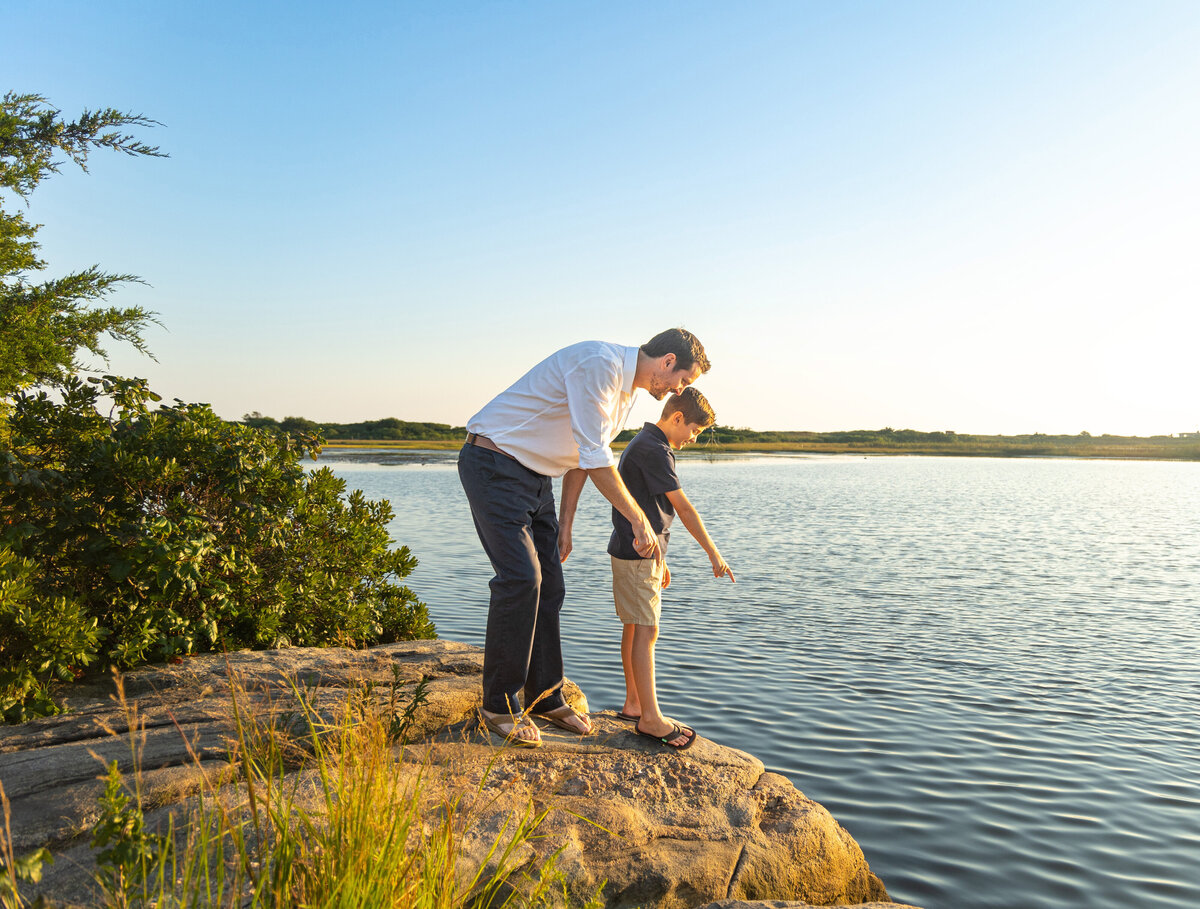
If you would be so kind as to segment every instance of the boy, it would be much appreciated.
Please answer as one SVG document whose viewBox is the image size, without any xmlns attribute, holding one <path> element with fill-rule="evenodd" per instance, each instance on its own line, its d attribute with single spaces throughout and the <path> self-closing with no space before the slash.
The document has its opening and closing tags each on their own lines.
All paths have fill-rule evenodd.
<svg viewBox="0 0 1200 909">
<path fill-rule="evenodd" d="M 662 714 L 657 703 L 654 670 L 654 651 L 661 608 L 661 589 L 670 585 L 670 573 L 663 558 L 642 558 L 634 549 L 631 522 L 613 508 L 614 529 L 608 549 L 612 562 L 614 599 L 617 615 L 623 621 L 622 659 L 627 691 L 621 718 L 635 721 L 636 732 L 680 751 L 691 746 L 697 737 L 695 730 L 672 721 Z M 676 474 L 674 451 L 694 441 L 700 432 L 715 422 L 715 415 L 705 397 L 690 386 L 669 398 L 657 423 L 647 423 L 623 451 L 618 466 L 622 480 L 658 535 L 660 551 L 665 556 L 671 522 L 676 515 L 709 555 L 714 577 L 734 576 L 705 529 L 702 520 L 682 490 Z"/>
</svg>

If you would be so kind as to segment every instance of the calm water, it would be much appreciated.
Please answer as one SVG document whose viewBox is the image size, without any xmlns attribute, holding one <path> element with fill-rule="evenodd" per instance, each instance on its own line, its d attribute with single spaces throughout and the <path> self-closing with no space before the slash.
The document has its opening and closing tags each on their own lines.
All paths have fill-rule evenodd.
<svg viewBox="0 0 1200 909">
<path fill-rule="evenodd" d="M 760 457 L 724 460 L 680 459 L 680 477 L 739 581 L 714 580 L 701 547 L 678 525 L 669 551 L 674 583 L 667 593 L 658 655 L 660 699 L 666 710 L 711 738 L 752 752 L 826 807 L 853 834 L 894 898 L 929 907 L 1193 907 L 1200 898 L 1200 464 L 1050 460 Z M 379 465 L 338 453 L 326 461 L 354 487 L 391 500 L 398 514 L 393 534 L 422 560 L 409 582 L 429 606 L 441 636 L 482 644 L 490 568 L 475 536 L 451 455 Z M 594 709 L 619 706 L 624 693 L 607 563 L 608 506 L 589 485 L 580 507 L 563 621 L 567 674 L 584 688 Z"/>
</svg>

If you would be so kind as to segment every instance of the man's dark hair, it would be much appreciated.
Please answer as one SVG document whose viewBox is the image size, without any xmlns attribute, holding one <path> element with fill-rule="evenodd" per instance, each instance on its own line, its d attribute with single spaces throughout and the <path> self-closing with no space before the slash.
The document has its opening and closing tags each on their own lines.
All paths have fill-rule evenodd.
<svg viewBox="0 0 1200 909">
<path fill-rule="evenodd" d="M 699 425 L 705 429 L 714 424 L 716 419 L 714 411 L 705 397 L 694 387 L 687 387 L 680 394 L 672 395 L 667 401 L 661 414 L 664 419 L 676 412 L 682 413 L 686 423 Z"/>
<path fill-rule="evenodd" d="M 701 373 L 707 373 L 711 365 L 705 353 L 703 345 L 692 333 L 682 328 L 673 328 L 659 333 L 640 347 L 641 351 L 650 357 L 656 359 L 672 353 L 677 357 L 675 370 L 689 369 L 698 364 Z"/>
</svg>

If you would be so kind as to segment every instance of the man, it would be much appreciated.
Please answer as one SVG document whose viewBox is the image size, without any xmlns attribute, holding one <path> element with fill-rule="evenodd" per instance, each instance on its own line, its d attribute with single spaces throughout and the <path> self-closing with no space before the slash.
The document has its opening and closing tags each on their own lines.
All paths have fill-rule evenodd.
<svg viewBox="0 0 1200 909">
<path fill-rule="evenodd" d="M 584 735 L 592 729 L 589 719 L 574 712 L 562 697 L 563 673 L 558 619 L 565 593 L 561 563 L 570 552 L 572 519 L 582 489 L 588 478 L 633 527 L 635 550 L 645 559 L 659 555 L 657 535 L 621 480 L 610 444 L 628 416 L 636 389 L 644 389 L 657 400 L 682 391 L 711 367 L 698 338 L 683 329 L 669 329 L 638 348 L 588 340 L 562 349 L 541 362 L 469 420 L 467 441 L 460 453 L 458 468 L 479 537 L 497 575 L 490 581 L 491 595 L 484 654 L 482 716 L 488 728 L 514 744 L 536 747 L 542 741 L 538 728 L 522 710 L 517 695 L 524 690 L 528 712 L 569 731 Z M 561 524 L 555 515 L 552 478 L 562 476 L 563 514 Z"/>
</svg>

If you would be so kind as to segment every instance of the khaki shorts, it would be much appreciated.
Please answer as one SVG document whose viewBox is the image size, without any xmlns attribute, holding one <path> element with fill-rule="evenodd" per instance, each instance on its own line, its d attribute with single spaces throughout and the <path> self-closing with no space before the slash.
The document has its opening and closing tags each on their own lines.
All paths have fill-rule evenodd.
<svg viewBox="0 0 1200 909">
<path fill-rule="evenodd" d="M 612 564 L 614 601 L 617 615 L 623 623 L 648 626 L 658 626 L 661 612 L 661 593 L 664 563 L 657 559 L 643 559 L 629 560 L 610 557 Z"/>
</svg>

